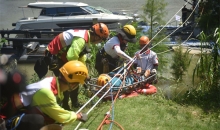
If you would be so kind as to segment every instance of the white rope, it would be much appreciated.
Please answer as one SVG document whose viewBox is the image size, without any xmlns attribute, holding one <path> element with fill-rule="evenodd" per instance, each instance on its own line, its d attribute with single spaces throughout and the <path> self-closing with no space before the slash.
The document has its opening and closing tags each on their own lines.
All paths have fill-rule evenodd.
<svg viewBox="0 0 220 130">
<path fill-rule="evenodd" d="M 192 11 L 189 16 L 184 23 L 187 22 L 187 21 L 191 16 L 199 4 L 200 0 L 199 0 L 195 7 Z M 192 31 L 185 41 L 184 41 L 180 44 L 176 47 L 178 47 L 182 45 L 184 43 L 192 36 L 193 32 L 194 31 Z M 165 39 L 171 35 L 177 30 L 180 28 L 177 28 L 177 29 L 172 32 L 172 33 L 167 36 L 154 46 L 152 48 L 159 44 L 160 43 Z M 162 54 L 166 52 L 173 50 L 171 49 L 160 53 L 156 53 L 158 54 Z M 197 22 L 193 30 L 195 29 L 195 28 L 198 24 Z"/>
<path fill-rule="evenodd" d="M 152 47 L 153 48 L 156 46 L 168 37 L 178 30 L 180 27 L 179 27 L 176 29 L 171 33 L 164 38 L 159 42 Z M 192 11 L 188 18 L 187 18 L 183 24 L 188 21 L 188 20 L 191 16 L 199 4 L 200 0 L 199 0 L 196 5 L 194 9 Z M 161 31 L 163 28 L 160 30 Z M 166 23 L 166 25 L 167 25 L 167 24 Z M 164 27 L 165 27 L 165 26 L 164 25 Z M 158 33 L 157 32 L 157 34 L 158 34 Z M 184 42 L 183 41 L 183 43 L 184 43 Z"/>
<path fill-rule="evenodd" d="M 182 9 L 186 4 L 187 6 L 187 3 L 189 0 L 185 2 L 184 6 L 177 11 L 170 19 L 165 25 L 166 26 L 161 27 L 163 28 L 159 30 L 155 35 L 149 42 L 149 43 L 163 30 L 170 22 Z M 181 27 L 179 27 L 170 34 L 160 41 L 154 46 L 149 49 L 152 49 L 153 48 L 164 40 L 176 31 L 176 30 L 180 28 Z M 147 44 L 138 52 L 141 52 L 140 54 L 141 57 L 141 54 L 144 52 L 142 52 L 144 50 L 148 45 Z M 185 20 L 185 22 L 183 24 L 188 20 L 191 15 Z M 166 52 L 173 50 L 171 49 L 167 51 Z M 142 59 L 139 60 L 142 62 Z"/>
<path fill-rule="evenodd" d="M 125 68 L 127 67 L 127 65 L 124 67 L 120 69 L 118 73 L 116 73 L 115 76 L 113 76 L 113 78 L 98 91 L 99 92 L 96 92 L 95 96 L 94 94 L 92 98 L 90 98 L 90 100 L 85 103 L 76 113 L 79 113 L 86 105 L 100 93 L 108 84 L 109 83 L 111 82 L 114 77 L 118 74 Z M 89 114 L 100 101 L 104 98 L 113 87 L 117 82 L 118 80 L 119 82 L 119 80 L 124 74 L 124 73 L 119 76 L 121 77 L 117 79 L 110 87 L 99 99 L 89 110 L 86 114 Z M 73 130 L 77 130 L 81 124 L 81 122 L 79 122 L 79 123 L 75 129 Z"/>
<path fill-rule="evenodd" d="M 112 79 L 116 77 L 117 73 L 118 74 L 127 67 L 129 66 L 127 65 L 133 64 L 133 63 L 136 59 L 136 57 L 135 55 L 132 59 L 134 60 L 128 62 L 128 64 L 124 67 L 119 70 L 111 79 L 108 83 L 103 86 L 100 90 L 93 95 L 94 96 L 90 98 L 76 113 L 78 113 L 84 109 L 99 93 L 105 88 L 106 88 L 108 84 L 112 81 Z M 89 114 L 95 107 L 107 94 L 113 87 L 119 79 L 119 78 L 113 83 L 115 84 L 112 84 L 108 90 L 108 91 L 105 92 L 99 99 L 89 110 L 86 114 Z M 167 24 L 151 39 L 151 40 L 155 38 L 162 30 L 163 28 L 164 30 L 165 26 L 169 24 L 169 23 L 173 18 L 182 8 L 167 22 Z M 162 40 L 158 43 L 155 45 L 157 45 L 166 38 L 175 32 L 177 29 L 176 30 Z M 74 130 L 77 130 L 81 124 L 81 121 L 76 127 Z M 195 12 L 194 11 L 196 7 L 197 7 L 199 2 L 201 1 L 199 0 L 199 1 L 196 6 L 193 10 L 192 12 Z M 184 23 L 187 21 L 192 14 L 193 13 L 191 13 L 189 17 L 188 17 Z M 124 75 L 124 73 L 120 75 L 120 77 Z M 189 0 L 185 3 L 186 6 L 186 4 Z M 145 49 L 146 44 L 144 47 Z M 152 48 L 155 47 L 154 45 Z M 143 50 L 142 48 L 141 51 Z"/>
</svg>

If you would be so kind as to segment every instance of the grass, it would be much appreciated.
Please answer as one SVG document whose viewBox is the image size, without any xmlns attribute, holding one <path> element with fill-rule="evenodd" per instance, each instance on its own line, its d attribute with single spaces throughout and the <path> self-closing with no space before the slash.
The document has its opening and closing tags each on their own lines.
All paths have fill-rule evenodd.
<svg viewBox="0 0 220 130">
<path fill-rule="evenodd" d="M 114 109 L 110 112 L 114 112 L 114 114 L 111 114 L 111 117 L 114 117 L 114 121 L 118 122 L 125 130 L 184 130 L 215 130 L 220 129 L 220 122 L 219 117 L 214 117 L 213 114 L 205 114 L 199 107 L 191 106 L 187 106 L 181 105 L 176 103 L 171 100 L 164 99 L 159 93 L 155 95 L 147 95 L 149 96 L 140 95 L 136 97 L 122 99 L 118 99 L 114 105 Z M 104 118 L 105 113 L 110 110 L 111 102 L 109 101 L 105 102 L 101 102 L 89 115 L 89 119 L 87 122 L 82 124 L 80 128 L 85 128 L 91 130 L 96 130 Z M 77 121 L 72 124 L 64 126 L 64 130 L 73 130 L 79 122 Z M 121 129 L 114 125 L 111 128 L 111 125 L 106 125 L 102 128 L 105 130 L 109 129 L 116 130 Z"/>
</svg>

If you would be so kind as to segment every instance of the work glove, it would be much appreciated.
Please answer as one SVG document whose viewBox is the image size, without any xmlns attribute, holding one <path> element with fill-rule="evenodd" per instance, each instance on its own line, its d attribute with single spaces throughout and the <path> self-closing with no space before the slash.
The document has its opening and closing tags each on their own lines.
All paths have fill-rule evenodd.
<svg viewBox="0 0 220 130">
<path fill-rule="evenodd" d="M 0 65 L 6 65 L 7 61 L 8 63 L 8 59 L 7 55 L 4 54 L 0 56 Z"/>
<path fill-rule="evenodd" d="M 7 76 L 6 72 L 2 69 L 0 67 L 0 85 L 5 83 L 7 80 Z"/>
<path fill-rule="evenodd" d="M 156 74 L 157 73 L 156 69 L 152 69 L 150 73 L 152 74 Z"/>
<path fill-rule="evenodd" d="M 136 54 L 136 58 L 139 59 L 141 59 L 141 54 L 137 53 L 139 54 Z"/>
<path fill-rule="evenodd" d="M 142 70 L 142 68 L 140 67 L 136 67 L 136 72 L 139 74 L 141 74 Z"/>
<path fill-rule="evenodd" d="M 84 123 L 85 122 L 88 120 L 88 115 L 84 113 L 78 113 L 77 115 L 77 119 L 82 122 Z"/>
<path fill-rule="evenodd" d="M 153 84 L 157 84 L 158 80 L 157 81 L 157 76 L 156 75 L 157 73 L 156 69 L 152 69 L 151 71 L 151 75 L 155 75 L 151 78 L 153 78 L 153 83 L 152 81 Z"/>
<path fill-rule="evenodd" d="M 149 69 L 145 71 L 144 75 L 145 77 L 149 77 L 151 73 Z"/>
</svg>

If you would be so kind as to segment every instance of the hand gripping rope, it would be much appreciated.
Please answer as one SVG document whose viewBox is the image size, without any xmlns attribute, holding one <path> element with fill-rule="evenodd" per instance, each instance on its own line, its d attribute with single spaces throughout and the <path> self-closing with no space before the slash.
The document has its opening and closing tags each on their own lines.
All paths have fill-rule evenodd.
<svg viewBox="0 0 220 130">
<path fill-rule="evenodd" d="M 109 120 L 110 116 L 111 118 L 110 112 L 114 107 L 114 105 L 116 101 L 116 100 L 118 97 L 121 90 L 125 83 L 125 78 L 128 72 L 128 71 L 127 72 L 125 68 L 123 75 L 124 73 L 123 80 L 123 81 L 115 97 L 114 98 L 113 102 L 108 112 L 106 113 L 104 118 L 97 129 L 98 130 L 102 130 L 104 124 L 106 124 L 115 123 L 121 130 L 125 130 L 124 129 L 120 124 L 113 120 Z M 129 66 L 128 64 L 128 69 L 130 68 L 132 64 L 130 64 Z M 121 74 L 120 78 L 122 76 Z"/>
<path fill-rule="evenodd" d="M 78 113 L 87 105 L 102 91 L 104 90 L 102 89 L 105 89 L 108 84 L 108 83 L 102 87 L 98 92 L 93 95 L 94 96 L 90 98 L 76 113 Z M 93 106 L 86 114 L 89 114 L 100 101 L 104 98 L 107 93 L 108 95 L 108 93 L 114 85 L 115 84 L 112 84 L 108 91 L 105 92 Z M 110 122 L 114 122 L 112 121 L 107 119 L 110 118 L 110 115 L 108 115 L 108 111 L 105 117 L 102 122 L 98 128 L 98 130 L 99 130 L 100 127 L 100 130 L 102 129 L 102 125 L 105 124 L 109 124 Z M 180 10 L 181 12 L 182 7 L 167 23 L 152 39 L 150 40 L 153 40 L 156 36 L 157 35 L 161 32 L 166 25 L 168 25 L 168 24 L 175 16 Z M 175 32 L 176 30 L 180 28 L 181 27 L 179 27 L 170 34 L 155 45 L 152 48 L 159 44 L 160 43 L 165 39 Z M 120 69 L 117 73 L 118 74 L 124 69 L 128 66 L 127 64 L 124 68 Z M 74 130 L 78 130 L 78 129 L 81 124 L 81 121 L 76 127 Z M 189 17 L 184 21 L 187 22 L 187 21 L 195 10 L 195 7 Z M 133 64 L 134 60 L 132 62 L 131 60 L 128 64 L 131 66 Z M 199 0 L 197 4 L 196 3 L 196 7 L 197 7 L 200 1 L 201 0 Z M 133 59 L 136 59 L 136 57 L 135 55 Z M 115 76 L 109 81 L 110 83 L 111 81 Z M 184 4 L 186 5 L 189 0 Z M 115 100 L 117 96 L 118 98 L 118 94 L 115 98 Z M 145 48 L 144 46 L 143 49 Z M 164 53 L 163 51 L 162 53 Z M 111 108 L 110 109 L 111 111 Z"/>
</svg>

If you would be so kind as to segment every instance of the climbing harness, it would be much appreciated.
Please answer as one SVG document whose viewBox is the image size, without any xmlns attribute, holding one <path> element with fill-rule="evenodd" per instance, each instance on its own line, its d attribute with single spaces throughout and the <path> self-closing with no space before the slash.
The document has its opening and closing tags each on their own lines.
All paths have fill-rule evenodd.
<svg viewBox="0 0 220 130">
<path fill-rule="evenodd" d="M 107 58 L 103 58 L 102 60 L 103 68 L 103 73 L 108 73 L 109 71 L 109 62 Z"/>
</svg>

